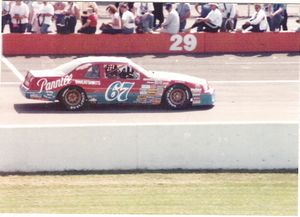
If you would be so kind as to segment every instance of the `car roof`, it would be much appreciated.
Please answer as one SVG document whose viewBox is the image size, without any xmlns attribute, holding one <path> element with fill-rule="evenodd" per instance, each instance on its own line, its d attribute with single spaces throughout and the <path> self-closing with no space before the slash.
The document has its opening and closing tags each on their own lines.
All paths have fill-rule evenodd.
<svg viewBox="0 0 300 217">
<path fill-rule="evenodd" d="M 95 62 L 99 62 L 114 63 L 128 63 L 132 61 L 125 57 L 103 56 L 99 56 L 101 57 L 94 56 L 90 56 L 88 57 L 83 57 L 74 59 L 73 61 L 80 64 Z"/>
</svg>

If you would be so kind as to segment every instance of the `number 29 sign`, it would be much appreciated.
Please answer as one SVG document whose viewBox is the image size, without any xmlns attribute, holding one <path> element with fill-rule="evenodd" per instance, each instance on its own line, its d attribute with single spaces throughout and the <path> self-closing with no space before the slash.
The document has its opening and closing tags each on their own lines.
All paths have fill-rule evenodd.
<svg viewBox="0 0 300 217">
<path fill-rule="evenodd" d="M 183 35 L 175 34 L 170 37 L 171 45 L 169 49 L 171 51 L 194 51 L 197 46 L 197 39 L 193 34 L 189 34 Z"/>
</svg>

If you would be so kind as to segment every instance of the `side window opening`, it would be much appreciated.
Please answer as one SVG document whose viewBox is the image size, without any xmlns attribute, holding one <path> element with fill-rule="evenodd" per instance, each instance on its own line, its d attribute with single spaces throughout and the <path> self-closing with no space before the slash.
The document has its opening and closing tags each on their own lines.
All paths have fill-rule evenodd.
<svg viewBox="0 0 300 217">
<path fill-rule="evenodd" d="M 100 78 L 100 67 L 97 63 L 97 65 L 92 65 L 87 71 L 85 75 L 85 78 L 90 78 L 95 79 Z"/>
<path fill-rule="evenodd" d="M 140 74 L 133 68 L 128 65 L 106 64 L 108 65 L 104 65 L 105 73 L 106 78 L 110 79 L 114 78 L 125 79 L 134 79 L 136 80 L 140 78 Z"/>
</svg>

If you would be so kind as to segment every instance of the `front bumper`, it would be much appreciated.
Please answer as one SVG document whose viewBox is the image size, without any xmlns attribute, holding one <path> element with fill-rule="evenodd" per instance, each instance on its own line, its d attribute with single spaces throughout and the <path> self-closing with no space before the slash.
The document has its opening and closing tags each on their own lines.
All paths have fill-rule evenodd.
<svg viewBox="0 0 300 217">
<path fill-rule="evenodd" d="M 201 93 L 200 96 L 196 97 L 193 98 L 193 105 L 197 106 L 198 105 L 214 105 L 215 101 L 215 90 L 211 88 L 212 89 L 210 89 L 206 92 L 205 93 Z"/>
</svg>

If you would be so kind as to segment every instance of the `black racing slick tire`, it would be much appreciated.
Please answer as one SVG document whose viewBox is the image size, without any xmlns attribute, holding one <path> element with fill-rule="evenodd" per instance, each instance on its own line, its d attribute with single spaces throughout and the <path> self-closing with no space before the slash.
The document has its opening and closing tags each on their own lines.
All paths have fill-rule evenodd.
<svg viewBox="0 0 300 217">
<path fill-rule="evenodd" d="M 61 104 L 63 105 L 65 109 L 71 111 L 75 111 L 83 109 L 86 105 L 86 102 L 87 100 L 85 92 L 80 88 L 76 87 L 69 87 L 62 91 L 62 93 L 60 99 Z"/>
<path fill-rule="evenodd" d="M 184 109 L 190 106 L 191 104 L 191 95 L 189 90 L 186 86 L 182 85 L 172 85 L 166 92 L 164 101 L 167 108 L 172 109 Z"/>
</svg>

